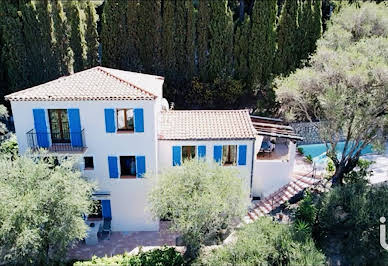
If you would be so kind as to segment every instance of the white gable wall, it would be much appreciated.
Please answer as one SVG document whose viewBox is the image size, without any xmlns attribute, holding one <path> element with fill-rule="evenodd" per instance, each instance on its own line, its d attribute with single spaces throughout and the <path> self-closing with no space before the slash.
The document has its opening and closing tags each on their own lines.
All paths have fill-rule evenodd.
<svg viewBox="0 0 388 266">
<path fill-rule="evenodd" d="M 158 222 L 152 221 L 145 209 L 148 186 L 148 181 L 144 179 L 109 179 L 108 156 L 132 155 L 136 156 L 143 155 L 146 159 L 146 172 L 157 172 L 157 157 L 158 151 L 156 129 L 157 125 L 156 120 L 156 101 L 79 101 L 25 102 L 15 101 L 11 103 L 14 117 L 16 134 L 18 139 L 20 153 L 23 154 L 28 150 L 26 132 L 34 128 L 33 108 L 48 109 L 58 109 L 79 108 L 80 112 L 81 127 L 84 131 L 84 135 L 87 151 L 79 156 L 94 156 L 94 170 L 85 170 L 84 175 L 97 182 L 101 191 L 110 191 L 110 196 L 112 216 L 112 231 L 158 230 Z M 106 133 L 104 108 L 144 108 L 144 133 Z M 49 131 L 48 119 L 46 117 L 47 127 Z"/>
</svg>

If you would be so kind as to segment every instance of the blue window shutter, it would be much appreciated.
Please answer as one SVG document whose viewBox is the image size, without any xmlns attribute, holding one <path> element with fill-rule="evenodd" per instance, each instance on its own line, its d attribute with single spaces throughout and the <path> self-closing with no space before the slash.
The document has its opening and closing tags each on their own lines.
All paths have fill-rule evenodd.
<svg viewBox="0 0 388 266">
<path fill-rule="evenodd" d="M 106 132 L 109 133 L 115 133 L 116 129 L 115 126 L 115 122 L 114 109 L 104 109 L 105 115 L 105 122 Z"/>
<path fill-rule="evenodd" d="M 144 132 L 144 113 L 142 108 L 137 108 L 135 109 L 134 110 L 134 128 L 135 132 Z"/>
<path fill-rule="evenodd" d="M 68 116 L 70 133 L 70 137 L 72 146 L 77 147 L 82 147 L 83 145 L 82 136 L 81 131 L 82 131 L 81 127 L 80 118 L 80 114 L 79 109 L 68 109 Z"/>
<path fill-rule="evenodd" d="M 37 138 L 37 143 L 39 147 L 47 148 L 49 145 L 48 133 L 45 115 L 45 110 L 43 109 L 33 109 L 34 125 Z"/>
<path fill-rule="evenodd" d="M 172 147 L 173 159 L 172 157 L 173 162 L 173 166 L 180 165 L 181 165 L 181 147 L 179 146 L 174 146 Z"/>
<path fill-rule="evenodd" d="M 246 165 L 246 157 L 247 149 L 247 145 L 239 145 L 239 147 L 238 154 L 239 152 L 238 161 L 238 165 Z"/>
<path fill-rule="evenodd" d="M 111 211 L 111 207 L 110 200 L 101 200 L 102 214 L 103 217 L 106 218 L 112 218 Z"/>
<path fill-rule="evenodd" d="M 116 156 L 108 156 L 109 175 L 110 178 L 118 178 L 118 161 Z"/>
<path fill-rule="evenodd" d="M 146 171 L 145 160 L 145 156 L 136 156 L 136 176 L 140 178 L 144 175 Z"/>
<path fill-rule="evenodd" d="M 213 152 L 214 157 L 214 161 L 218 162 L 216 163 L 221 163 L 222 159 L 222 146 L 215 145 L 214 148 L 214 154 Z"/>
<path fill-rule="evenodd" d="M 205 158 L 206 156 L 206 146 L 204 145 L 200 145 L 202 146 L 198 146 L 198 157 L 201 158 Z"/>
</svg>

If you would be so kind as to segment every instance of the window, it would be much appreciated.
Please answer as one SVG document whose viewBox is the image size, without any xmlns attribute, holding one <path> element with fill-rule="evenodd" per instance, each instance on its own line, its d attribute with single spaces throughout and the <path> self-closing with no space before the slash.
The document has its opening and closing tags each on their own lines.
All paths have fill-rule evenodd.
<svg viewBox="0 0 388 266">
<path fill-rule="evenodd" d="M 195 148 L 197 147 L 195 146 L 182 146 L 182 159 L 184 160 L 191 159 L 195 158 L 196 154 Z"/>
<path fill-rule="evenodd" d="M 117 125 L 118 131 L 126 131 L 133 132 L 134 130 L 134 120 L 133 109 L 117 109 Z"/>
<path fill-rule="evenodd" d="M 94 166 L 93 157 L 89 156 L 88 157 L 84 157 L 84 169 L 86 170 L 90 170 L 94 169 Z"/>
<path fill-rule="evenodd" d="M 52 143 L 70 143 L 70 138 L 69 127 L 67 111 L 66 109 L 50 109 L 48 110 L 49 118 L 50 128 Z"/>
<path fill-rule="evenodd" d="M 136 161 L 135 156 L 120 156 L 120 169 L 121 173 L 120 178 L 136 178 Z"/>
<path fill-rule="evenodd" d="M 222 164 L 225 165 L 235 165 L 237 161 L 237 146 L 235 145 L 225 145 L 223 146 L 222 155 Z"/>
<path fill-rule="evenodd" d="M 92 211 L 93 212 L 88 215 L 88 220 L 97 220 L 102 219 L 102 211 L 101 200 L 93 200 Z"/>
</svg>

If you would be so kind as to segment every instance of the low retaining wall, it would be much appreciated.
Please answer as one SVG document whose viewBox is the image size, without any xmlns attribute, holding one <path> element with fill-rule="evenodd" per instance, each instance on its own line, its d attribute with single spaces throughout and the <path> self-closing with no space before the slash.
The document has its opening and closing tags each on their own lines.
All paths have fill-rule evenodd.
<svg viewBox="0 0 388 266">
<path fill-rule="evenodd" d="M 299 142 L 297 143 L 301 145 L 304 144 L 311 144 L 322 143 L 318 128 L 319 122 L 300 122 L 296 123 L 291 123 L 290 126 L 294 128 L 295 133 L 303 137 L 304 139 L 305 140 Z"/>
</svg>

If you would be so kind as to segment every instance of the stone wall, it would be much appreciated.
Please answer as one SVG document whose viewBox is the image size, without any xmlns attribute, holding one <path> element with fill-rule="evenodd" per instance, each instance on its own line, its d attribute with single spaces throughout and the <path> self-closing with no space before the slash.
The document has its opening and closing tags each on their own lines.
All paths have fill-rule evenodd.
<svg viewBox="0 0 388 266">
<path fill-rule="evenodd" d="M 291 123 L 290 126 L 294 128 L 295 133 L 303 137 L 304 139 L 303 141 L 299 141 L 298 144 L 302 145 L 303 144 L 311 144 L 322 143 L 319 132 L 318 128 L 319 122 L 299 122 L 297 123 Z"/>
</svg>

